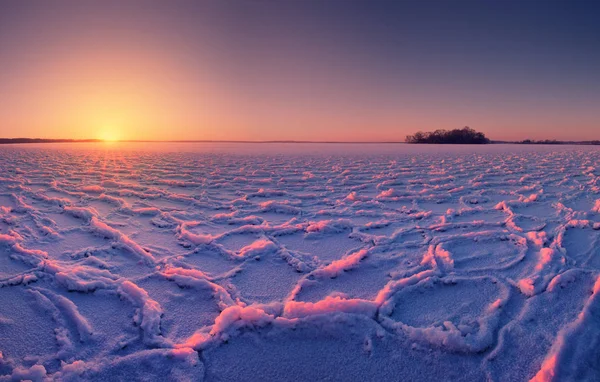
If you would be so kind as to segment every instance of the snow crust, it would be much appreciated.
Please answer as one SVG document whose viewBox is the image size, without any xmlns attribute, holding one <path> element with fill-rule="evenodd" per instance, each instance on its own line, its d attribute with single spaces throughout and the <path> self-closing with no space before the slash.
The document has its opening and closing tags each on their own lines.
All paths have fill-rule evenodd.
<svg viewBox="0 0 600 382">
<path fill-rule="evenodd" d="M 0 149 L 0 381 L 27 380 L 412 380 L 575 381 L 600 379 L 600 186 L 599 151 L 591 147 L 409 148 L 402 145 L 341 150 L 312 145 L 260 152 L 235 145 L 224 148 L 203 146 L 186 150 L 85 146 L 25 146 Z"/>
</svg>

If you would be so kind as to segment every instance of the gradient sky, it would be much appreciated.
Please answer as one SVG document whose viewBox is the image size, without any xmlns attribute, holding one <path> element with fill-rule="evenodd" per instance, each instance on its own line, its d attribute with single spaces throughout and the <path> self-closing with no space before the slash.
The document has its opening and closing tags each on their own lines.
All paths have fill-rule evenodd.
<svg viewBox="0 0 600 382">
<path fill-rule="evenodd" d="M 168 139 L 397 141 L 418 130 L 450 129 L 468 125 L 495 139 L 600 139 L 600 1 L 476 0 L 472 1 L 332 0 L 162 1 L 0 0 L 0 137 Z"/>
</svg>

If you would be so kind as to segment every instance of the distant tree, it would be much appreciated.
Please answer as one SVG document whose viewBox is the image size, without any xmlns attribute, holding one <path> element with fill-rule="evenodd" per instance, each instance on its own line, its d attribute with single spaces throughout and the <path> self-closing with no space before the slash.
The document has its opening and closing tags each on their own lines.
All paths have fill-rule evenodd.
<svg viewBox="0 0 600 382">
<path fill-rule="evenodd" d="M 527 139 L 516 143 L 525 144 L 533 144 L 554 145 L 558 145 L 572 143 L 574 142 L 559 141 L 557 140 L 547 140 L 549 139 L 543 140 L 535 140 Z M 581 142 L 579 143 L 590 144 L 594 144 L 591 142 Z"/>
<path fill-rule="evenodd" d="M 425 135 L 423 132 L 419 131 L 418 132 L 411 136 L 412 135 L 408 135 L 406 138 L 406 142 L 413 143 L 419 143 L 425 139 Z"/>
<path fill-rule="evenodd" d="M 463 129 L 445 130 L 437 130 L 433 132 L 428 132 L 424 133 L 420 131 L 413 135 L 409 135 L 405 138 L 407 143 L 418 143 L 441 144 L 486 144 L 491 142 L 483 133 L 474 130 L 466 125 Z"/>
</svg>

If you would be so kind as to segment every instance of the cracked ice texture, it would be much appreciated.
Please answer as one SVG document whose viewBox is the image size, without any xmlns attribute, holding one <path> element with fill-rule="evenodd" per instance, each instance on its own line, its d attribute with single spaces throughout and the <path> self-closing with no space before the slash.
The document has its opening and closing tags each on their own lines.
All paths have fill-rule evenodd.
<svg viewBox="0 0 600 382">
<path fill-rule="evenodd" d="M 211 380 L 482 380 L 598 380 L 600 260 L 600 152 L 590 147 L 528 147 L 524 146 L 446 147 L 391 145 L 225 145 L 221 144 L 181 145 L 162 144 L 155 147 L 84 145 L 14 146 L 0 149 L 0 380 L 98 380 L 102 379 Z"/>
</svg>

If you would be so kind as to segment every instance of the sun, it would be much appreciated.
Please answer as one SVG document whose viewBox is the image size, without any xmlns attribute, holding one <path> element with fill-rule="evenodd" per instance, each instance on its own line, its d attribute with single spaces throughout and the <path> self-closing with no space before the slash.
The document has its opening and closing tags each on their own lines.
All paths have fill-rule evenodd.
<svg viewBox="0 0 600 382">
<path fill-rule="evenodd" d="M 119 139 L 118 135 L 111 132 L 104 132 L 100 134 L 100 139 L 107 142 L 114 142 L 119 140 Z"/>
<path fill-rule="evenodd" d="M 119 129 L 114 126 L 105 126 L 100 129 L 100 130 L 98 134 L 98 138 L 103 141 L 108 142 L 115 142 L 120 140 L 121 138 Z"/>
</svg>

